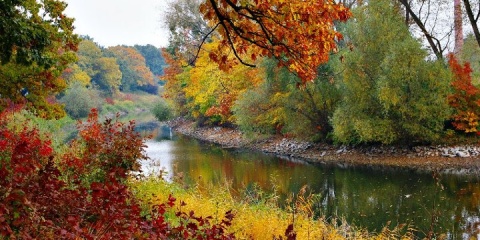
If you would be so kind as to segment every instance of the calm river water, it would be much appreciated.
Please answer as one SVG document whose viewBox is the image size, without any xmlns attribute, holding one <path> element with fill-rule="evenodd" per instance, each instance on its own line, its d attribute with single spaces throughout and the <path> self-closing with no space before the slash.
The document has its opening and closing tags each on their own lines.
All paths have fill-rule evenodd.
<svg viewBox="0 0 480 240">
<path fill-rule="evenodd" d="M 418 230 L 418 236 L 424 236 L 432 227 L 435 233 L 445 233 L 448 239 L 480 239 L 480 177 L 440 176 L 437 181 L 431 174 L 419 174 L 411 172 L 405 172 L 351 168 L 346 169 L 329 166 L 314 165 L 291 161 L 259 153 L 226 149 L 178 135 L 172 139 L 159 139 L 148 141 L 146 150 L 151 160 L 141 164 L 144 172 L 155 172 L 163 169 L 167 171 L 167 179 L 182 173 L 186 182 L 211 185 L 224 184 L 226 180 L 231 184 L 232 188 L 241 192 L 259 187 L 268 194 L 274 187 L 281 199 L 298 192 L 305 184 L 312 193 L 317 194 L 315 204 L 317 213 L 328 218 L 344 217 L 348 223 L 367 228 L 371 231 L 379 231 L 390 221 L 392 226 L 405 223 Z M 167 138 L 171 136 L 168 131 L 162 135 Z"/>
</svg>

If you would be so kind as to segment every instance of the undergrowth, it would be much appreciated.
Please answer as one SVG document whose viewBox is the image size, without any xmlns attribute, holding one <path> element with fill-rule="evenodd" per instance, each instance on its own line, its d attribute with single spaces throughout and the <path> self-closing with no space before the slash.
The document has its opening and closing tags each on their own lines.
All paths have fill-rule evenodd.
<svg viewBox="0 0 480 240">
<path fill-rule="evenodd" d="M 186 203 L 180 210 L 187 212 L 192 211 L 201 216 L 212 216 L 212 223 L 218 223 L 222 221 L 225 212 L 230 211 L 235 215 L 227 232 L 239 239 L 414 239 L 413 230 L 406 226 L 392 227 L 387 225 L 380 233 L 370 233 L 364 229 L 352 226 L 342 220 L 340 224 L 327 223 L 323 218 L 313 217 L 312 202 L 313 196 L 305 192 L 305 188 L 292 197 L 288 207 L 284 209 L 280 208 L 276 202 L 275 197 L 270 195 L 259 199 L 251 199 L 251 195 L 240 194 L 241 197 L 235 197 L 231 194 L 227 183 L 224 187 L 202 187 L 198 186 L 187 189 L 178 183 L 165 181 L 160 177 L 148 177 L 141 180 L 132 181 L 130 185 L 136 197 L 141 200 L 143 212 L 149 212 L 154 203 L 164 202 L 169 194 L 171 194 Z"/>
</svg>

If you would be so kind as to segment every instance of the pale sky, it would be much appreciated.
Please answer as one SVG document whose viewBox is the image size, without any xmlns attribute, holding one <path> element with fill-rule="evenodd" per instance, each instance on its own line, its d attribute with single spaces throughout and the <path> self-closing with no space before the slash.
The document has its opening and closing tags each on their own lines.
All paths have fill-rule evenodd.
<svg viewBox="0 0 480 240">
<path fill-rule="evenodd" d="M 166 4 L 166 0 L 63 0 L 69 4 L 65 12 L 67 16 L 72 17 L 76 19 L 74 24 L 76 28 L 75 33 L 92 37 L 94 41 L 105 47 L 111 46 L 122 45 L 132 46 L 136 44 L 142 45 L 151 44 L 158 47 L 166 47 L 168 43 L 168 33 L 162 26 L 162 16 Z"/>
</svg>

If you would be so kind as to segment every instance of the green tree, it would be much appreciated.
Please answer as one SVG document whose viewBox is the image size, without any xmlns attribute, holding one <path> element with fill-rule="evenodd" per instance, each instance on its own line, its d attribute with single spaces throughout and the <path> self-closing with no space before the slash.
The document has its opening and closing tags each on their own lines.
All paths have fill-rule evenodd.
<svg viewBox="0 0 480 240">
<path fill-rule="evenodd" d="M 472 73 L 472 81 L 476 86 L 480 85 L 480 47 L 478 43 L 476 42 L 475 37 L 473 34 L 469 34 L 465 39 L 461 54 L 460 55 L 461 59 L 465 62 L 469 62 L 471 66 L 473 72 Z"/>
<path fill-rule="evenodd" d="M 332 129 L 329 120 L 332 115 L 335 108 L 340 99 L 339 91 L 333 81 L 333 70 L 329 63 L 319 68 L 319 73 L 314 81 L 301 86 L 301 80 L 294 74 L 283 67 L 278 67 L 278 62 L 271 59 L 263 62 L 261 66 L 265 71 L 265 81 L 258 87 L 252 87 L 244 94 L 240 96 L 234 107 L 237 123 L 244 131 L 251 132 L 272 133 L 276 131 L 302 138 L 315 141 L 325 141 Z"/>
<path fill-rule="evenodd" d="M 145 58 L 146 64 L 151 71 L 155 76 L 161 76 L 164 74 L 163 69 L 164 68 L 166 64 L 160 49 L 154 46 L 149 44 L 144 46 L 140 45 L 136 45 L 134 46 L 137 51 L 141 53 L 144 58 Z"/>
<path fill-rule="evenodd" d="M 102 99 L 98 91 L 94 89 L 88 89 L 79 82 L 74 82 L 66 91 L 64 96 L 60 100 L 65 106 L 65 110 L 69 116 L 75 119 L 86 118 L 89 114 L 92 108 L 100 108 L 102 104 Z"/>
<path fill-rule="evenodd" d="M 64 115 L 61 105 L 48 99 L 62 91 L 66 86 L 65 81 L 59 77 L 67 66 L 76 60 L 74 51 L 77 49 L 78 39 L 77 35 L 73 34 L 73 19 L 65 16 L 63 12 L 66 6 L 65 2 L 53 0 L 27 0 L 23 1 L 0 1 L 0 95 L 3 99 L 0 110 L 6 106 L 6 102 L 10 101 L 16 103 L 27 103 L 27 107 L 38 115 L 47 118 L 60 117 Z"/>
<path fill-rule="evenodd" d="M 346 35 L 350 41 L 353 50 L 344 50 L 343 55 L 345 62 L 339 66 L 342 73 L 342 88 L 343 102 L 335 112 L 332 120 L 335 138 L 340 142 L 348 143 L 369 142 L 379 142 L 386 144 L 397 142 L 411 143 L 416 142 L 429 142 L 438 138 L 443 128 L 443 121 L 449 117 L 449 109 L 446 99 L 449 89 L 448 87 L 451 77 L 444 63 L 425 60 L 427 55 L 417 40 L 413 38 L 399 16 L 388 1 L 372 1 L 366 6 L 357 9 L 356 20 L 348 23 Z"/>
</svg>

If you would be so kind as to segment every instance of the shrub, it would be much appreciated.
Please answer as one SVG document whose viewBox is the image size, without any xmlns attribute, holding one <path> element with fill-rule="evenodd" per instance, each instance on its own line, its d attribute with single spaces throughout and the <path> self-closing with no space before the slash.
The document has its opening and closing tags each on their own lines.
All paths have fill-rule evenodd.
<svg viewBox="0 0 480 240">
<path fill-rule="evenodd" d="M 156 103 L 152 110 L 152 112 L 158 121 L 166 121 L 172 118 L 173 116 L 172 110 L 168 104 L 163 100 L 161 100 Z"/>
<path fill-rule="evenodd" d="M 415 143 L 433 142 L 439 138 L 443 132 L 443 124 L 450 114 L 450 109 L 446 101 L 450 74 L 441 61 L 427 61 L 427 52 L 423 50 L 420 42 L 412 36 L 398 14 L 393 9 L 388 1 L 373 1 L 372 3 L 359 8 L 356 21 L 348 22 L 347 27 L 347 33 L 352 49 L 344 49 L 343 56 L 345 60 L 339 67 L 338 71 L 342 72 L 340 82 L 343 100 L 332 117 L 333 133 L 336 140 L 343 143 L 373 143 L 378 142 L 383 144 L 402 143 L 410 144 Z"/>
<path fill-rule="evenodd" d="M 98 91 L 93 89 L 88 89 L 80 84 L 79 82 L 74 82 L 67 90 L 64 96 L 60 100 L 65 106 L 65 110 L 69 116 L 74 119 L 78 119 L 87 117 L 89 113 L 92 108 L 99 108 L 103 105 L 103 101 Z"/>
</svg>

